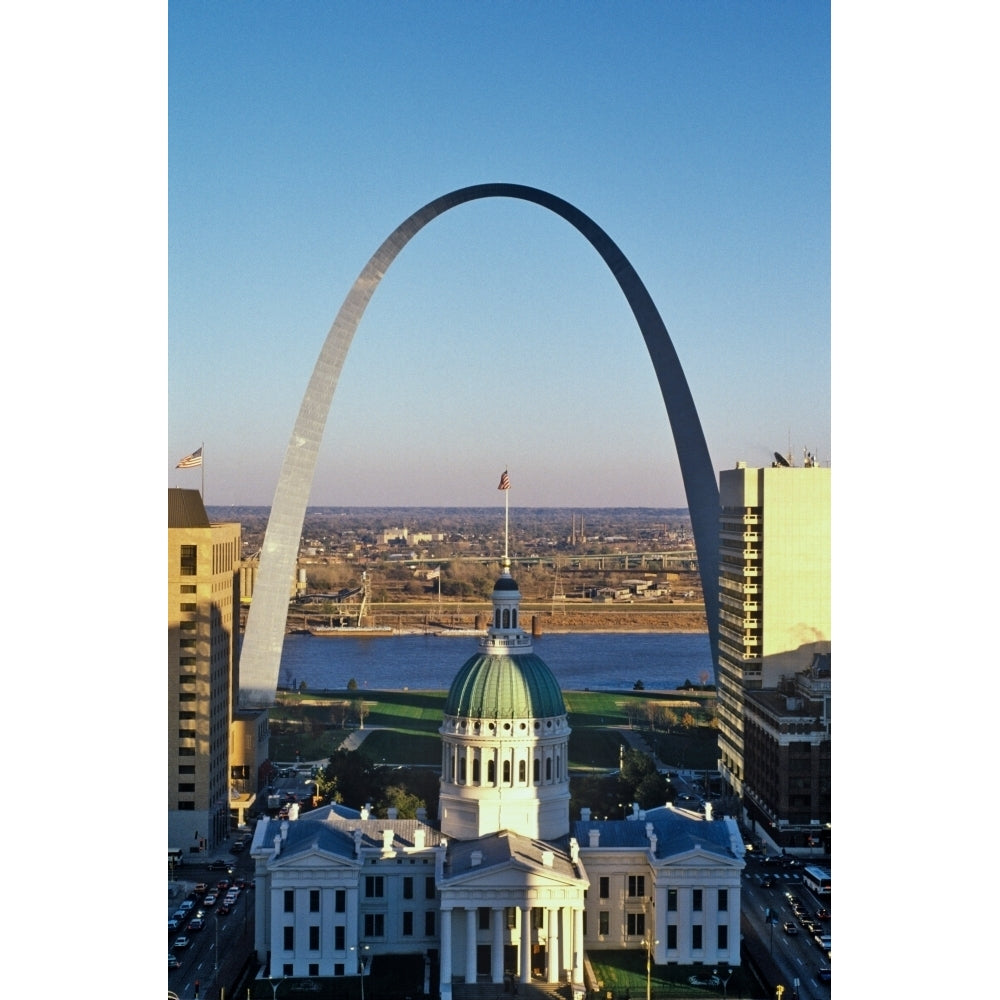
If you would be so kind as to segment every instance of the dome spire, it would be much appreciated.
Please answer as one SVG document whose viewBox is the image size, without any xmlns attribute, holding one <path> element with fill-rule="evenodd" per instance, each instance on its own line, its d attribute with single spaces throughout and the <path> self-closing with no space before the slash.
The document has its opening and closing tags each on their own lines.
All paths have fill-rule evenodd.
<svg viewBox="0 0 1000 1000">
<path fill-rule="evenodd" d="M 509 534 L 509 496 L 510 482 L 507 469 L 505 469 L 501 476 L 500 481 L 498 486 L 498 490 L 504 491 L 505 505 L 504 557 L 504 561 L 505 569 L 509 571 L 508 540 Z"/>
</svg>

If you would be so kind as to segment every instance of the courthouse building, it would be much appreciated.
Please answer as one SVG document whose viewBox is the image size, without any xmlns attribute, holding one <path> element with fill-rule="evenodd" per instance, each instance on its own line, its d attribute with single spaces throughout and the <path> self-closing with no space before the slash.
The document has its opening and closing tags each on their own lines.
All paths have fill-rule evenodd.
<svg viewBox="0 0 1000 1000">
<path fill-rule="evenodd" d="M 740 885 L 744 848 L 736 822 L 665 806 L 617 820 L 592 820 L 587 809 L 577 820 L 569 817 L 569 720 L 559 685 L 518 623 L 520 594 L 506 562 L 492 594 L 493 612 L 488 633 L 455 676 L 443 709 L 441 789 L 438 818 L 401 819 L 332 805 L 299 816 L 294 806 L 287 820 L 261 819 L 250 850 L 255 862 L 256 949 L 270 976 L 354 976 L 369 963 L 412 956 L 425 965 L 424 990 L 451 997 L 453 984 L 518 982 L 569 983 L 585 988 L 585 952 L 606 949 L 649 949 L 654 964 L 740 964 Z"/>
</svg>

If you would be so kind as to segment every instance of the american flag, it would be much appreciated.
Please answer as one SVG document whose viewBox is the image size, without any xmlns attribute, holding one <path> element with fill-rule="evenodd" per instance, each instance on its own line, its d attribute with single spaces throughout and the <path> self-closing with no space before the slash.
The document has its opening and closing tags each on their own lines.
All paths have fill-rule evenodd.
<svg viewBox="0 0 1000 1000">
<path fill-rule="evenodd" d="M 202 465 L 202 446 L 194 452 L 184 458 L 177 464 L 176 468 L 183 469 L 198 467 Z"/>
<path fill-rule="evenodd" d="M 510 482 L 508 473 L 505 469 L 501 476 L 500 481 L 498 488 L 500 490 L 508 490 L 510 487 Z"/>
</svg>

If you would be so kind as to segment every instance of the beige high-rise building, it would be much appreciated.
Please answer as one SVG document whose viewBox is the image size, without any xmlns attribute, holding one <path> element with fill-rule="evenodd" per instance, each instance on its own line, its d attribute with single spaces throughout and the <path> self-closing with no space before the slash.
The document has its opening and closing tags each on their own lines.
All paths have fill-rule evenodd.
<svg viewBox="0 0 1000 1000">
<path fill-rule="evenodd" d="M 809 461 L 801 468 L 779 462 L 768 468 L 748 468 L 744 462 L 720 473 L 719 591 L 720 603 L 719 648 L 717 668 L 720 770 L 736 795 L 745 794 L 745 693 L 776 688 L 812 665 L 816 654 L 830 654 L 831 634 L 831 470 Z"/>
<path fill-rule="evenodd" d="M 242 529 L 239 523 L 210 523 L 198 490 L 168 489 L 168 826 L 169 846 L 187 851 L 198 845 L 210 849 L 226 838 L 230 829 L 230 735 L 236 686 L 234 670 L 239 623 L 238 587 Z"/>
</svg>

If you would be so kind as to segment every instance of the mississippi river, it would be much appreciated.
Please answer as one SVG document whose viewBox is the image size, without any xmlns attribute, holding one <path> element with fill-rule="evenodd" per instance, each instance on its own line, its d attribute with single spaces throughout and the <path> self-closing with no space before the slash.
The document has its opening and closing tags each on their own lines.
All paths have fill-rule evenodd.
<svg viewBox="0 0 1000 1000">
<path fill-rule="evenodd" d="M 461 665 L 477 652 L 477 638 L 468 636 L 439 637 L 418 634 L 371 638 L 323 638 L 300 633 L 285 636 L 278 684 L 298 688 L 303 681 L 309 690 L 344 690 L 352 678 L 364 690 L 447 690 Z M 646 690 L 674 689 L 689 681 L 695 684 L 714 682 L 709 640 L 706 633 L 551 633 L 534 639 L 534 652 L 545 661 L 564 690 L 631 690 L 640 679 Z"/>
</svg>

